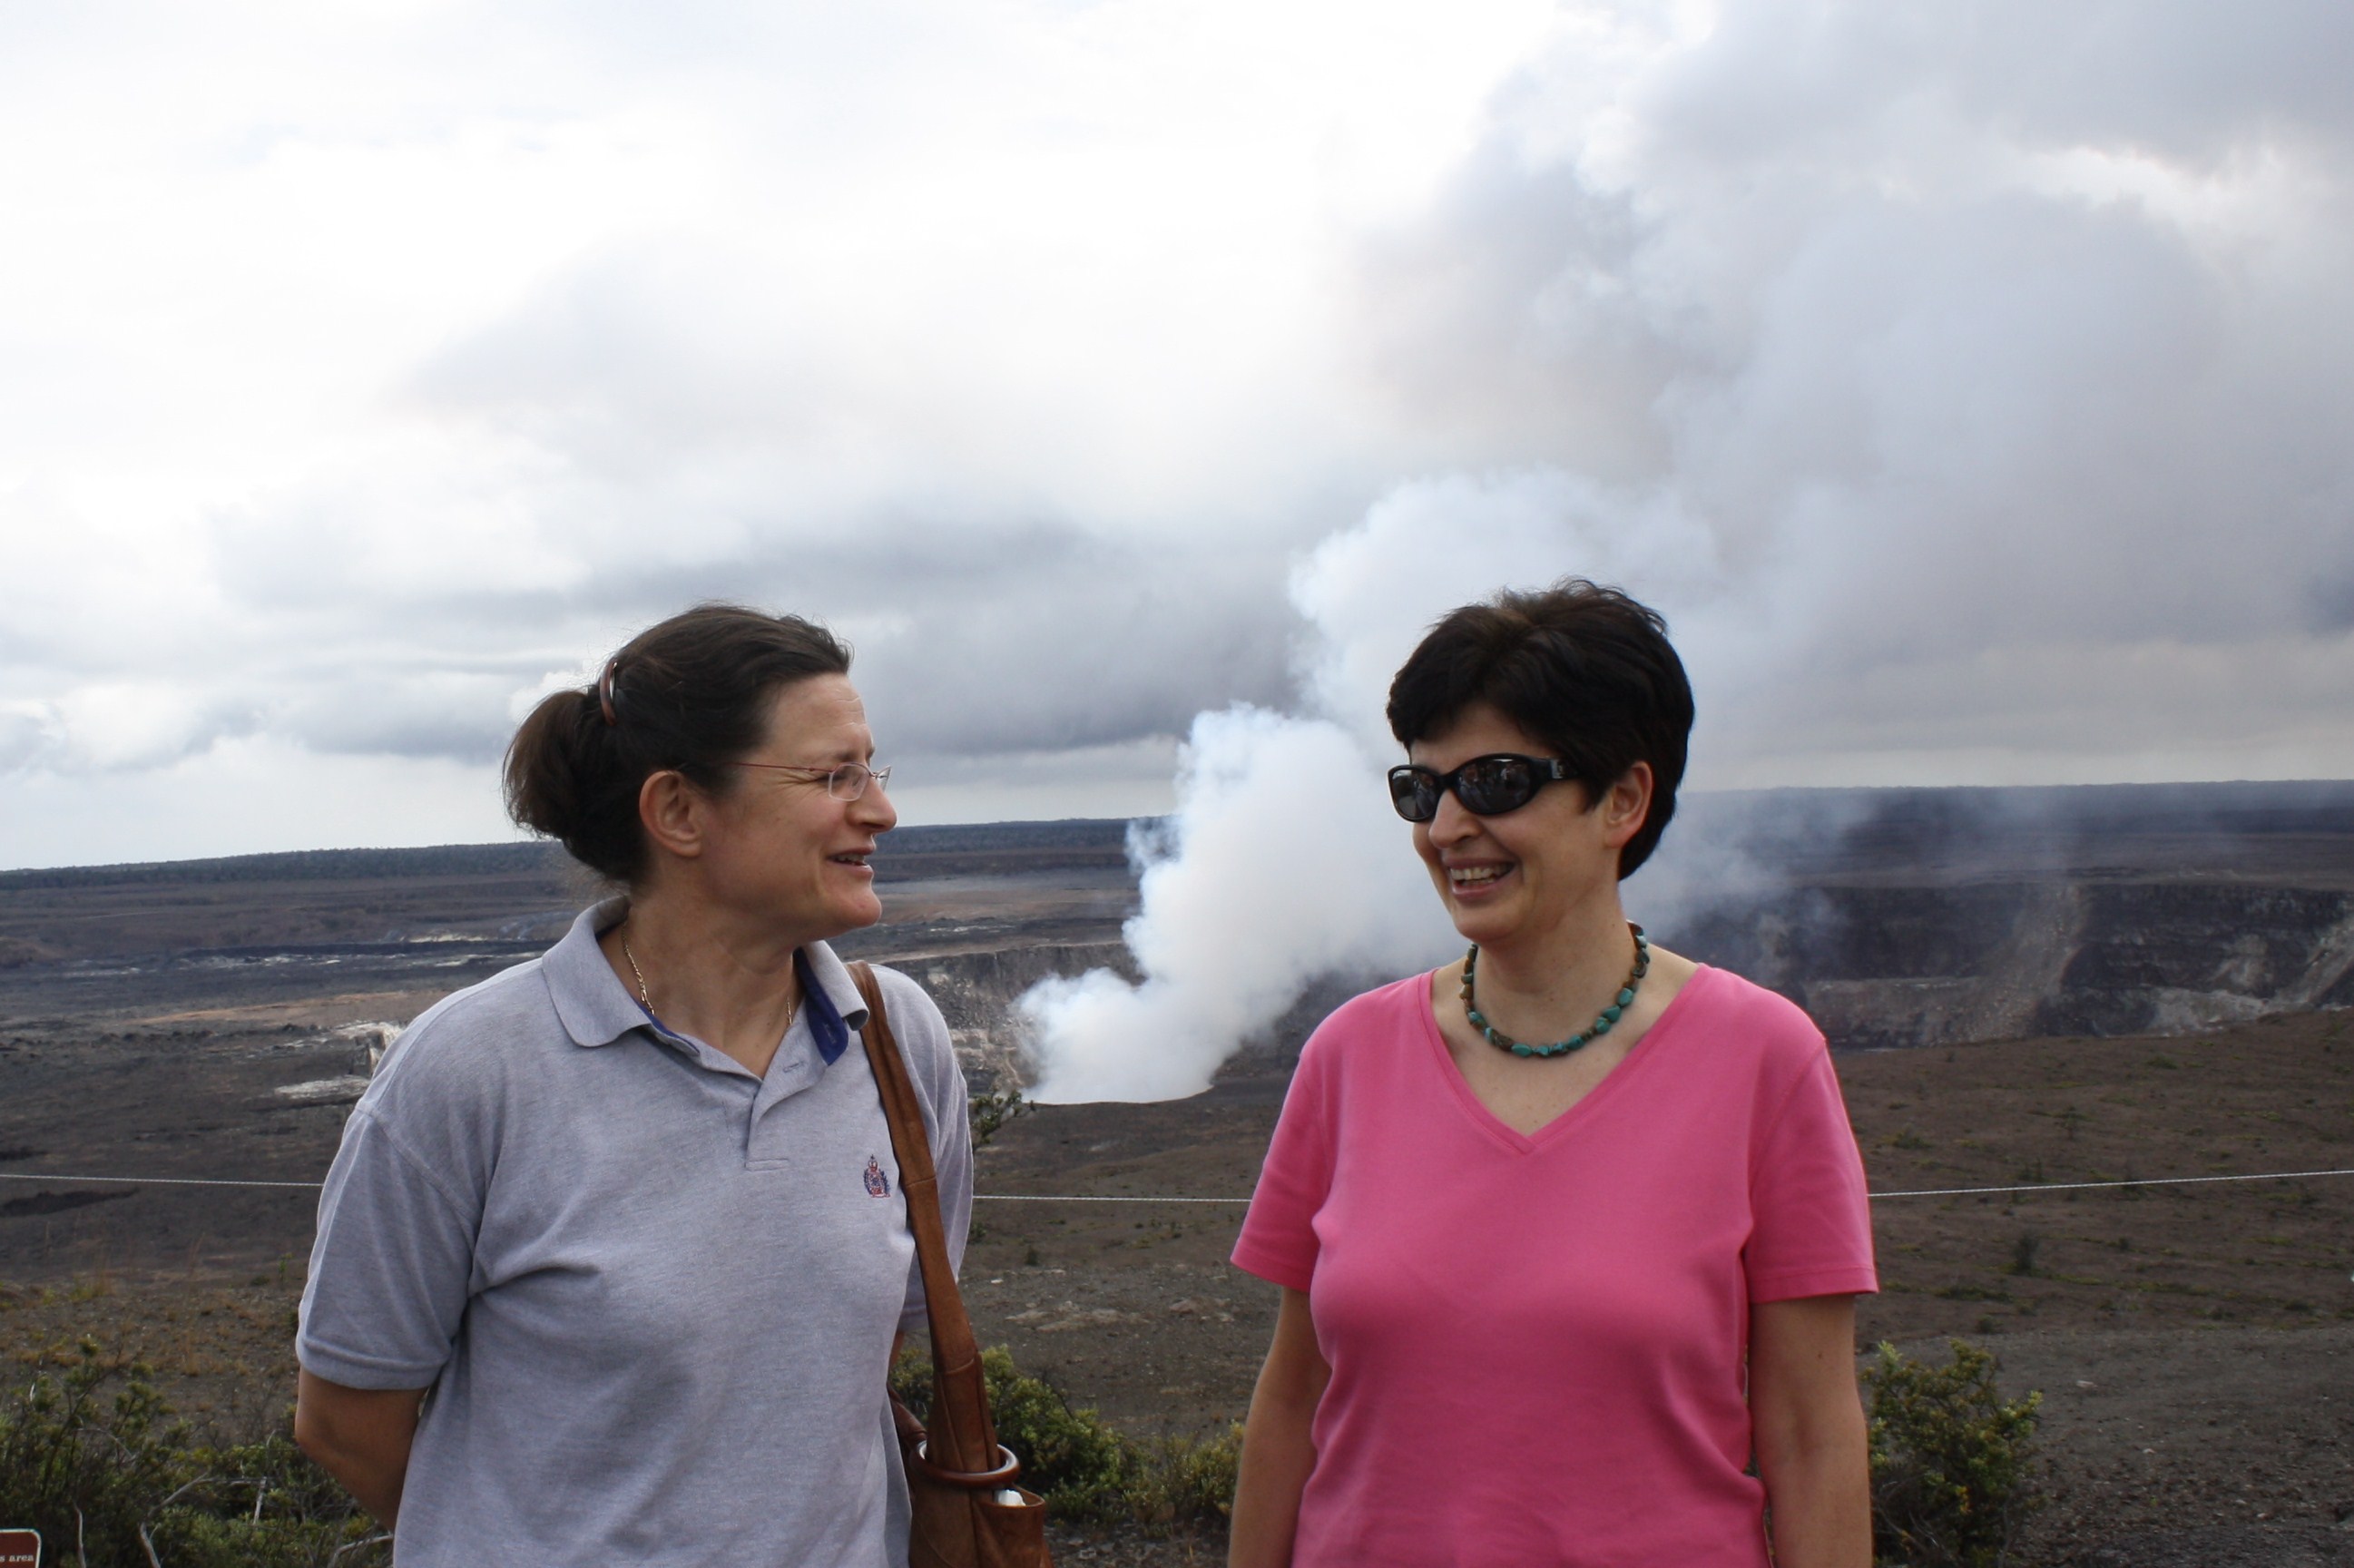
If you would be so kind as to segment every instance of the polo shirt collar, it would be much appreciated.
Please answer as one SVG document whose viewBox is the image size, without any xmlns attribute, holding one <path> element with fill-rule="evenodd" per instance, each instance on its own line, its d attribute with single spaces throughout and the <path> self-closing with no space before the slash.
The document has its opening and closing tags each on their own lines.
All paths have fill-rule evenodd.
<svg viewBox="0 0 2354 1568">
<path fill-rule="evenodd" d="M 823 1061 L 830 1065 L 843 1054 L 852 1035 L 864 1028 L 868 1009 L 846 967 L 825 942 L 811 942 L 796 951 L 796 963 L 803 989 L 803 1013 Z"/>
<path fill-rule="evenodd" d="M 542 969 L 559 1019 L 574 1044 L 587 1049 L 607 1045 L 637 1029 L 650 1027 L 648 1015 L 614 971 L 598 944 L 599 937 L 626 917 L 629 899 L 621 895 L 600 902 L 581 912 L 562 939 L 541 958 Z M 822 1058 L 829 1066 L 843 1053 L 851 1037 L 865 1026 L 867 1009 L 846 967 L 824 942 L 809 943 L 795 953 L 804 994 L 802 1015 Z"/>
</svg>

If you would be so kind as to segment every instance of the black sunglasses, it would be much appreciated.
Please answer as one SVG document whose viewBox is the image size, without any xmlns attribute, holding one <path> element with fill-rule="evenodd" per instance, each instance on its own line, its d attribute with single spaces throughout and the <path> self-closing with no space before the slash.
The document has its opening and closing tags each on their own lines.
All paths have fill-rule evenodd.
<svg viewBox="0 0 2354 1568">
<path fill-rule="evenodd" d="M 1496 753 L 1473 758 L 1443 775 L 1420 765 L 1402 765 L 1390 769 L 1387 775 L 1394 808 L 1404 820 L 1418 823 L 1434 820 L 1442 794 L 1451 789 L 1465 809 L 1477 816 L 1497 816 L 1524 806 L 1545 784 L 1575 778 L 1568 765 L 1559 759 Z"/>
</svg>

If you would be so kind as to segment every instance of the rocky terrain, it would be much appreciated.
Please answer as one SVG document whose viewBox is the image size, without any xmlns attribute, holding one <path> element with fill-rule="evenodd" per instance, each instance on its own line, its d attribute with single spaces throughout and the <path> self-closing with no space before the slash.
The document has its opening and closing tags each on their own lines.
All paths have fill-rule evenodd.
<svg viewBox="0 0 2354 1568">
<path fill-rule="evenodd" d="M 1702 798 L 1670 836 L 1664 871 L 1689 913 L 1678 922 L 1682 947 L 1794 996 L 1841 1048 L 1926 1044 L 2038 1034 L 2182 1033 L 2277 1012 L 2354 1003 L 2354 786 L 2313 784 L 2007 790 L 1902 791 Z M 1732 865 L 1730 885 L 1711 885 L 1702 868 Z"/>
<path fill-rule="evenodd" d="M 2348 1011 L 2348 896 L 2354 892 L 2354 788 L 2081 794 L 2032 803 L 1971 793 L 1695 803 L 1684 861 L 1635 889 L 1638 910 L 1670 945 L 1764 978 L 1808 1002 L 1845 1046 L 1838 1063 L 1872 1175 L 1884 1291 L 1863 1307 L 1862 1334 L 1927 1352 L 1957 1333 L 1998 1350 L 2006 1390 L 2042 1392 L 2052 1504 L 2038 1526 L 2033 1558 L 2126 1568 L 2354 1561 L 2354 1176 L 2118 1188 L 2077 1183 L 2354 1169 L 2354 1012 Z M 300 1287 L 316 1181 L 382 1034 L 446 991 L 543 947 L 591 892 L 535 845 L 0 875 L 0 1355 L 23 1367 L 70 1360 L 83 1333 L 159 1366 L 175 1404 L 230 1429 L 274 1420 L 290 1392 L 289 1314 Z M 1015 1118 L 987 1148 L 967 1285 L 984 1338 L 1134 1430 L 1200 1430 L 1240 1414 L 1271 1322 L 1272 1292 L 1224 1263 L 1299 1040 L 1344 983 L 1314 993 L 1196 1099 L 1162 1105 L 1044 1107 Z M 978 1083 L 1019 1070 L 1011 1001 L 1039 976 L 1124 960 L 1117 927 L 1135 899 L 1119 824 L 1044 824 L 895 834 L 884 925 L 852 945 L 901 964 L 939 998 Z M 1214 1561 L 1210 1543 L 1073 1539 L 1069 1562 Z M 1070 1202 L 1070 1196 L 1224 1202 Z M 286 1185 L 181 1186 L 165 1178 Z M 1735 868 L 1709 885 L 1693 864 Z"/>
</svg>

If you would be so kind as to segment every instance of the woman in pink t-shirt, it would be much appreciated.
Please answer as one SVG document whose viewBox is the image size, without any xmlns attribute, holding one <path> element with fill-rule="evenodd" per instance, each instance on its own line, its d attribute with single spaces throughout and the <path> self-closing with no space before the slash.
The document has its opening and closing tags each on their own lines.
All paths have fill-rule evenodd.
<svg viewBox="0 0 2354 1568">
<path fill-rule="evenodd" d="M 1453 611 L 1418 646 L 1393 683 L 1387 716 L 1410 761 L 1389 775 L 1394 800 L 1469 951 L 1462 960 L 1358 997 L 1329 1017 L 1305 1047 L 1234 1258 L 1284 1288 L 1277 1329 L 1251 1406 L 1229 1558 L 1235 1568 L 1558 1564 L 1718 1568 L 1869 1568 L 1866 1431 L 1853 1377 L 1854 1295 L 1876 1288 L 1861 1162 L 1821 1035 L 1793 1004 L 1733 976 L 1651 947 L 1623 915 L 1617 885 L 1650 853 L 1671 815 L 1693 713 L 1689 683 L 1657 615 L 1620 593 L 1575 580 Z"/>
</svg>

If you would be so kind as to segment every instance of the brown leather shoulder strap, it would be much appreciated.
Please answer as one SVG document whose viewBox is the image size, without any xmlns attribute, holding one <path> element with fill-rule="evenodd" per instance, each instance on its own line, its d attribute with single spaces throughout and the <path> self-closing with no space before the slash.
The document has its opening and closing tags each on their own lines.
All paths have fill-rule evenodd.
<svg viewBox="0 0 2354 1568">
<path fill-rule="evenodd" d="M 879 982 L 870 965 L 861 961 L 847 966 L 868 1009 L 863 1038 L 887 1120 L 925 1287 L 935 1379 L 933 1402 L 928 1423 L 929 1463 L 946 1471 L 985 1472 L 999 1468 L 999 1446 L 988 1406 L 977 1345 L 947 1249 L 930 1140 L 919 1102 L 888 1019 Z"/>
</svg>

